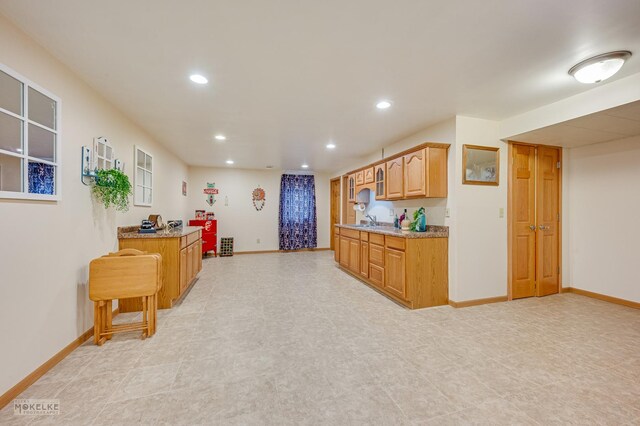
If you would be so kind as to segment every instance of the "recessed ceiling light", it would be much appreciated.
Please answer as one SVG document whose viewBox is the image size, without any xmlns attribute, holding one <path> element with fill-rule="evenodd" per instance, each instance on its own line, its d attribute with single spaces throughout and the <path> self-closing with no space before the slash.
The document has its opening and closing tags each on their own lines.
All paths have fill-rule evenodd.
<svg viewBox="0 0 640 426">
<path fill-rule="evenodd" d="M 306 169 L 310 166 L 309 165 L 305 163 L 306 164 L 302 164 L 301 167 L 305 169 Z"/>
<path fill-rule="evenodd" d="M 387 100 L 382 100 L 377 103 L 376 106 L 379 109 L 386 109 L 390 107 L 391 106 L 391 102 Z"/>
<path fill-rule="evenodd" d="M 234 161 L 229 159 L 230 160 L 226 160 L 226 164 L 233 165 L 234 163 Z"/>
<path fill-rule="evenodd" d="M 335 149 L 336 147 L 337 146 L 333 143 L 330 143 L 326 145 L 326 148 L 329 149 Z"/>
<path fill-rule="evenodd" d="M 208 83 L 208 79 L 205 77 L 201 75 L 197 74 L 194 74 L 190 76 L 190 80 L 195 83 L 200 84 L 206 84 Z"/>
<path fill-rule="evenodd" d="M 632 54 L 628 51 L 614 51 L 587 59 L 575 65 L 569 70 L 569 74 L 573 76 L 578 81 L 587 84 L 598 83 L 611 77 L 618 72 L 625 62 Z"/>
<path fill-rule="evenodd" d="M 222 141 L 226 140 L 226 136 L 222 135 L 223 134 L 218 134 L 217 136 L 216 134 L 214 138 L 217 140 Z"/>
</svg>

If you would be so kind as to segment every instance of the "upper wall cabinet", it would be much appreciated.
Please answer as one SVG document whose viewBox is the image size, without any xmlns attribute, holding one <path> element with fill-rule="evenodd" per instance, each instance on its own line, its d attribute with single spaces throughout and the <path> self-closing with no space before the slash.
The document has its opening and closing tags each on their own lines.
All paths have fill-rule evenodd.
<svg viewBox="0 0 640 426">
<path fill-rule="evenodd" d="M 428 147 L 421 150 L 404 155 L 405 168 L 404 169 L 405 197 L 417 197 L 440 198 L 447 197 L 447 148 Z"/>
<path fill-rule="evenodd" d="M 363 171 L 364 175 L 364 184 L 369 184 L 373 183 L 375 179 L 374 176 L 374 167 L 369 167 Z"/>
<path fill-rule="evenodd" d="M 386 177 L 387 181 L 386 186 L 386 199 L 400 199 L 404 197 L 404 161 L 403 157 L 400 157 L 386 162 Z"/>
<path fill-rule="evenodd" d="M 350 202 L 355 202 L 356 196 L 356 188 L 355 190 L 356 182 L 356 174 L 352 174 L 348 176 L 347 181 L 348 194 L 347 201 Z"/>
<path fill-rule="evenodd" d="M 361 171 L 356 172 L 356 177 L 355 182 L 356 180 L 356 186 L 359 186 L 364 184 L 364 170 L 359 170 Z"/>
<path fill-rule="evenodd" d="M 384 163 L 375 166 L 375 196 L 376 200 L 382 200 L 386 199 L 386 189 L 385 182 L 386 170 L 386 166 Z"/>
</svg>

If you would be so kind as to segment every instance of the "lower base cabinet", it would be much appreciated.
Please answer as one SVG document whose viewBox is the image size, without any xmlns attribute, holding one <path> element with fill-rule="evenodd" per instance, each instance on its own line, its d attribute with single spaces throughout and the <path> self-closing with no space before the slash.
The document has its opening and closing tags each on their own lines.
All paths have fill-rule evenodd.
<svg viewBox="0 0 640 426">
<path fill-rule="evenodd" d="M 443 305 L 448 304 L 448 238 L 403 238 L 338 227 L 334 235 L 339 235 L 339 253 L 338 257 L 340 266 L 364 282 L 372 286 L 396 301 L 412 309 Z"/>
</svg>

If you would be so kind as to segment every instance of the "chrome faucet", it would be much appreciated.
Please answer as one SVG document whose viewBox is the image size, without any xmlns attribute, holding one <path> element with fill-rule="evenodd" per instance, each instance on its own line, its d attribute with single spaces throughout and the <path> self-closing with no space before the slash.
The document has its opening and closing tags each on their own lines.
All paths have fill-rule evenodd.
<svg viewBox="0 0 640 426">
<path fill-rule="evenodd" d="M 378 226 L 377 220 L 376 216 L 372 216 L 368 214 L 366 216 L 370 221 L 370 225 L 373 226 Z"/>
</svg>

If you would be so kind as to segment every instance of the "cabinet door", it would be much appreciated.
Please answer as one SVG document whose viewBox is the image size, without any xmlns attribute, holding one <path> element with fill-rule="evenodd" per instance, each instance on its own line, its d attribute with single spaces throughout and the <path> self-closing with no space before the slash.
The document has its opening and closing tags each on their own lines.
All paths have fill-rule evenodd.
<svg viewBox="0 0 640 426">
<path fill-rule="evenodd" d="M 194 275 L 193 270 L 193 249 L 194 245 L 192 244 L 187 247 L 187 257 L 186 261 L 187 265 L 186 264 L 187 285 L 190 283 Z"/>
<path fill-rule="evenodd" d="M 361 170 L 356 173 L 356 186 L 364 184 L 364 171 Z"/>
<path fill-rule="evenodd" d="M 334 235 L 334 258 L 335 262 L 340 262 L 340 256 L 339 258 L 340 248 L 340 239 L 339 235 Z"/>
<path fill-rule="evenodd" d="M 380 288 L 384 288 L 384 279 L 385 271 L 383 267 L 373 264 L 369 264 L 369 280 L 375 285 Z"/>
<path fill-rule="evenodd" d="M 386 177 L 387 181 L 386 186 L 386 197 L 389 199 L 396 199 L 403 198 L 404 194 L 404 185 L 403 187 L 404 175 L 403 171 L 404 162 L 402 157 L 388 161 L 386 164 Z"/>
<path fill-rule="evenodd" d="M 339 257 L 339 262 L 341 266 L 345 268 L 349 268 L 350 262 L 349 256 L 350 254 L 350 239 L 346 238 L 347 237 L 340 236 Z"/>
<path fill-rule="evenodd" d="M 386 275 L 385 280 L 385 289 L 396 296 L 406 299 L 405 267 L 405 253 L 401 251 L 392 249 L 385 249 L 385 271 Z"/>
<path fill-rule="evenodd" d="M 448 152 L 447 148 L 429 147 L 425 149 L 426 179 L 426 197 L 441 198 L 446 198 L 448 194 L 448 171 L 447 156 Z"/>
<path fill-rule="evenodd" d="M 353 273 L 358 274 L 360 273 L 360 240 L 349 239 L 349 268 Z"/>
<path fill-rule="evenodd" d="M 199 273 L 202 269 L 202 240 L 199 240 L 198 243 L 198 247 L 196 251 L 198 261 L 197 264 L 198 267 L 197 268 L 196 273 Z"/>
<path fill-rule="evenodd" d="M 385 184 L 386 168 L 386 164 L 375 165 L 375 191 L 376 195 L 375 196 L 376 200 L 381 200 L 386 199 L 386 189 Z"/>
<path fill-rule="evenodd" d="M 374 168 L 372 167 L 369 168 L 364 170 L 364 184 L 368 184 L 373 183 L 375 179 L 374 174 Z"/>
<path fill-rule="evenodd" d="M 201 258 L 200 253 L 200 246 L 198 242 L 197 242 L 192 245 L 193 248 L 192 253 L 191 263 L 192 261 L 192 275 L 193 273 L 192 279 L 196 277 L 199 271 L 199 258 Z"/>
<path fill-rule="evenodd" d="M 360 262 L 360 271 L 361 275 L 367 278 L 369 277 L 369 244 L 366 242 L 361 242 L 360 246 L 362 247 L 360 251 L 361 255 Z"/>
<path fill-rule="evenodd" d="M 380 267 L 384 267 L 384 247 L 376 244 L 370 244 L 369 249 L 369 262 L 376 265 Z"/>
<path fill-rule="evenodd" d="M 180 251 L 180 263 L 179 270 L 180 274 L 179 293 L 181 294 L 187 286 L 188 282 L 187 275 L 187 248 L 185 248 Z"/>
<path fill-rule="evenodd" d="M 426 170 L 425 165 L 425 152 L 424 149 L 405 155 L 404 158 L 404 197 L 425 196 L 426 192 L 425 179 L 425 174 Z"/>
<path fill-rule="evenodd" d="M 356 178 L 355 174 L 353 174 L 348 176 L 348 202 L 355 202 L 355 182 Z"/>
</svg>

